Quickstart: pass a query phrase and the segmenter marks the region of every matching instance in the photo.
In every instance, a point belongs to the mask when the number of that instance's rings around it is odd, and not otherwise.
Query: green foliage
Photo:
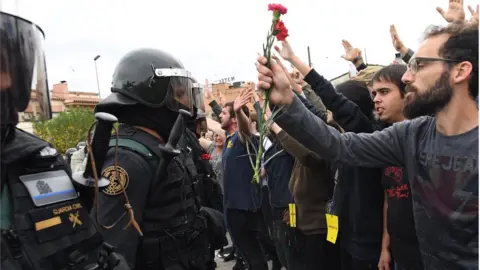
[[[39,122],[34,122],[33,125],[36,135],[49,142],[55,147],[57,148],[60,153],[64,153],[69,148],[75,147],[78,142],[85,140],[90,127],[95,120],[94,114],[92,110],[84,109],[69,109],[68,111],[62,112],[57,116],[51,120]]]

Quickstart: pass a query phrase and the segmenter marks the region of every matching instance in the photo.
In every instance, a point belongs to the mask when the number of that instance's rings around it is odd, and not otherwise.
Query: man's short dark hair
[[[469,61],[472,65],[471,77],[469,80],[469,90],[472,97],[478,96],[478,80],[479,44],[478,25],[470,23],[454,23],[444,27],[434,26],[429,27],[425,32],[425,39],[448,33],[449,36],[448,40],[440,47],[439,54],[442,58],[462,61]],[[459,62],[455,63],[445,63],[451,67]]]
[[[229,111],[230,117],[236,117],[236,115],[234,109],[234,102],[229,102],[225,103],[224,107],[229,107]],[[248,108],[245,104],[243,107],[242,105],[242,110],[248,118],[250,117],[250,113]]]
[[[372,78],[371,82],[372,84],[376,82],[389,82],[394,84],[399,88],[401,97],[403,98],[406,92],[405,87],[406,89],[406,85],[402,80],[403,76],[407,70],[407,66],[406,65],[396,64],[391,64],[377,71]]]

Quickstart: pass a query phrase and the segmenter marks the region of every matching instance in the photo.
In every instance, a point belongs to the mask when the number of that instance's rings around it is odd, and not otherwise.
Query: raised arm
[[[208,152],[208,150],[210,146],[212,143],[212,142],[202,137],[200,139],[199,137],[199,142],[201,146],[205,152]]]
[[[278,140],[286,152],[287,152],[292,156],[298,159],[302,165],[309,167],[311,166],[315,166],[323,161],[317,154],[308,149],[293,138],[288,134],[277,124],[273,122],[270,127],[271,132],[275,134]],[[270,118],[272,113],[269,107],[266,110],[265,118],[266,120]]]
[[[226,138],[226,134],[225,130],[222,129],[221,124],[214,120],[209,118],[206,118],[207,122],[207,125],[208,129],[222,137],[224,139]]]
[[[366,167],[385,167],[391,165],[403,167],[405,158],[404,150],[405,144],[405,137],[408,132],[410,121],[404,121],[382,131],[371,134],[355,134],[350,132],[342,134],[334,128],[327,125],[320,119],[311,113],[292,92],[287,78],[280,66],[271,60],[271,68],[265,66],[267,61],[265,57],[259,57],[258,62],[257,69],[259,73],[259,81],[258,86],[264,89],[269,89],[275,81],[269,97],[271,103],[278,105],[285,105],[283,113],[275,122],[300,143],[320,156],[332,162],[339,162],[353,166]]]
[[[311,86],[304,81],[304,77],[303,75],[299,78],[294,79],[286,68],[278,59],[275,55],[274,58],[284,71],[289,81],[291,86],[295,92],[299,97],[304,104],[310,110],[319,117],[326,121],[327,116],[327,112],[326,108],[321,99],[311,88]],[[305,85],[300,87],[300,79]],[[314,108],[314,111],[311,109]],[[296,75],[300,76],[299,74]]]
[[[214,114],[218,117],[219,117],[222,110],[221,106],[219,105],[217,101],[212,98],[211,91],[209,87],[209,83],[208,80],[205,80],[205,87],[204,91],[205,95],[205,100],[207,104],[211,107]]]
[[[251,136],[252,134],[250,123],[249,119],[243,111],[242,108],[249,102],[252,97],[252,89],[250,88],[246,88],[241,91],[241,92],[239,96],[235,99],[234,104],[234,109],[238,126],[239,132],[240,137],[239,137],[242,142],[245,142],[245,137],[243,136]]]
[[[333,162],[340,162],[354,166],[367,167],[383,167],[391,165],[398,166],[404,166],[403,141],[403,137],[406,124],[402,122],[380,132],[370,133],[363,133],[357,134],[350,132],[342,134],[334,128],[329,126],[305,108],[298,98],[294,97],[292,103],[276,121],[284,130],[299,142],[322,157]]]
[[[397,52],[401,53],[402,60],[406,63],[408,63],[414,53],[414,51],[405,46],[403,42],[397,32],[395,25],[392,24],[390,27],[390,33],[392,41],[392,43]]]
[[[361,50],[352,46],[350,42],[346,40],[342,40],[342,44],[344,48],[345,52],[345,54],[341,57],[344,59],[350,62],[356,67],[357,71],[361,71],[367,67],[364,63]]]
[[[281,50],[277,45],[276,49],[285,60],[289,61],[305,76],[305,80],[313,89],[316,95],[318,95],[328,110],[332,111],[337,122],[347,131],[353,131],[357,132],[360,130],[364,132],[372,132],[373,130],[364,130],[364,127],[371,126],[371,121],[363,114],[358,106],[352,101],[351,101],[341,94],[335,91],[335,89],[331,83],[318,73],[300,60],[294,53],[290,45],[287,41],[283,41]]]

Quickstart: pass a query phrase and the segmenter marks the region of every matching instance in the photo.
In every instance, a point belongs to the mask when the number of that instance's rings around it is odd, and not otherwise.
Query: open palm
[[[240,111],[243,106],[249,103],[249,102],[252,97],[252,89],[250,88],[244,88],[241,92],[239,96],[235,99],[234,104],[234,110],[236,111]]]
[[[282,41],[282,47],[276,46],[274,47],[275,49],[279,54],[282,58],[288,61],[292,60],[293,56],[294,58],[294,53],[288,41],[286,40],[284,41]]]
[[[405,46],[399,36],[395,27],[395,25],[391,25],[390,27],[390,31],[392,42],[392,43],[394,47],[397,51],[397,52],[401,52],[402,50]]]
[[[450,23],[453,22],[462,22],[465,20],[465,16],[464,5],[463,0],[449,0],[449,3],[448,10],[445,12],[442,8],[438,7],[436,9],[442,16],[446,21]]]
[[[468,6],[468,8],[471,14],[471,17],[470,22],[474,24],[478,24],[479,22],[479,17],[480,9],[478,4],[475,11],[471,6]]]
[[[342,44],[344,48],[345,52],[345,54],[341,57],[348,61],[353,61],[357,58],[361,56],[362,53],[360,49],[356,48],[352,48],[354,47],[346,40],[342,40]]]

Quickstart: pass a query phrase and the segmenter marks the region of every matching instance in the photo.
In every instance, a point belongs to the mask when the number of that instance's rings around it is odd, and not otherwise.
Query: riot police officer
[[[209,247],[209,258],[207,262],[207,269],[216,269],[215,254],[215,250],[221,249],[228,244],[223,218],[223,197],[220,185],[217,179],[212,166],[209,161],[210,155],[204,150],[200,144],[199,139],[203,133],[207,131],[206,117],[203,99],[204,95],[202,86],[193,78],[193,90],[195,101],[194,114],[187,123],[188,128],[183,137],[185,145],[190,152],[197,170],[197,177],[195,181],[195,188],[200,199],[203,211],[207,220],[207,231]]]
[[[199,142],[200,136],[208,131],[207,127],[205,109],[203,99],[203,88],[194,78],[193,81],[192,90],[194,94],[195,100],[194,114],[187,123],[188,130],[185,132],[184,137],[186,145],[191,152],[197,171],[197,190],[200,197],[202,206],[212,208],[223,213],[223,201],[221,188],[217,180],[212,166],[209,161],[210,156],[202,147]]]
[[[182,63],[167,53],[154,49],[139,49],[130,52],[123,57],[115,68],[110,96],[97,105],[96,111],[109,113],[115,115],[120,123],[118,131],[110,141],[111,148],[107,155],[102,171],[102,176],[110,180],[110,185],[101,192],[98,206],[93,214],[98,216],[107,239],[112,242],[125,257],[129,264],[136,269],[205,269],[207,254],[207,242],[205,234],[206,220],[200,211],[201,205],[194,186],[197,172],[190,154],[186,148],[176,145],[180,138],[170,145],[173,136],[178,136],[176,123],[180,110],[185,110],[193,114],[192,80]],[[177,147],[177,156],[166,153],[165,147]],[[125,208],[133,210],[134,216],[126,214]],[[127,227],[130,223],[138,226]],[[182,133],[186,128],[184,123]]]
[[[20,115],[24,112],[32,113],[37,120],[51,119],[51,108],[47,80],[47,73],[42,45],[44,35],[41,29],[25,19],[0,11],[0,57],[1,163],[0,209],[1,245],[1,269],[41,269],[45,270],[68,269],[126,269],[125,264],[119,265],[119,259],[116,255],[112,264],[104,263],[111,260],[112,256],[99,256],[112,251],[106,246],[102,249],[103,237],[90,219],[71,180],[70,170],[65,166],[63,158],[50,144],[31,134],[16,128]],[[102,264],[97,264],[96,260],[102,260]]]

